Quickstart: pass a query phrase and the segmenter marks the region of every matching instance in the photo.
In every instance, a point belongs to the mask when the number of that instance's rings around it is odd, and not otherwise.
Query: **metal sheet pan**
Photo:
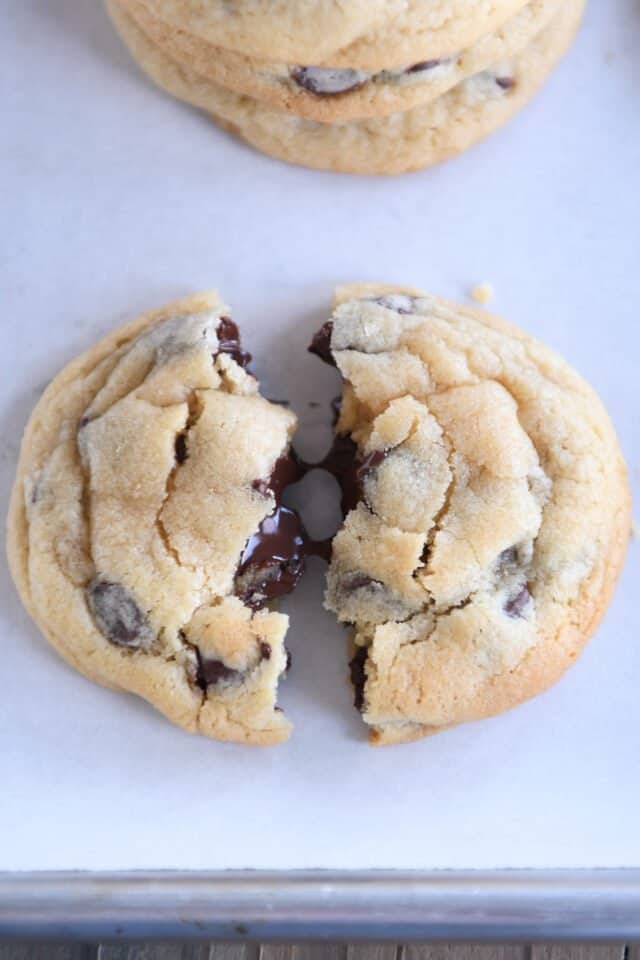
[[[191,938],[226,940],[301,940],[305,939],[393,941],[422,940],[472,941],[561,940],[632,940],[640,938],[640,871],[526,871],[405,873],[401,872],[187,873],[92,874],[72,873],[0,874],[0,938],[152,939]]]

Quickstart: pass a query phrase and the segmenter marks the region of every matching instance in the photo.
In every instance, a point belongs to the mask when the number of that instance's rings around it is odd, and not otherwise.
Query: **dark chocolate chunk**
[[[290,69],[290,76],[297,84],[306,90],[318,95],[329,96],[346,92],[360,87],[367,80],[367,75],[359,71],[347,68],[311,67],[297,66]]]
[[[296,512],[285,507],[278,506],[275,511],[263,520],[257,532],[249,538],[242,555],[236,577],[235,592],[248,605],[255,609],[262,607],[269,601],[293,591],[303,574],[307,552],[308,537]]]
[[[269,660],[271,656],[272,650],[270,644],[265,641],[259,641],[259,645],[260,655],[261,660]]]
[[[335,366],[335,361],[331,352],[331,339],[333,327],[332,321],[326,321],[314,336],[308,350],[329,365]]]
[[[177,435],[175,441],[175,454],[176,462],[180,465],[184,463],[188,457],[187,448],[187,437],[186,432],[182,432]]]
[[[241,672],[227,666],[219,659],[204,657],[199,650],[196,646],[196,652],[198,660],[197,684],[205,692],[209,686],[214,686],[222,682],[238,680],[242,676]]]
[[[503,90],[508,91],[514,88],[516,84],[515,78],[506,76],[504,77],[496,77],[495,80],[496,84]]]
[[[354,706],[361,713],[364,706],[364,688],[367,680],[367,676],[365,667],[368,655],[368,648],[359,646],[349,665],[350,669],[350,676],[354,691]]]
[[[217,329],[218,345],[218,353],[224,353],[229,355],[241,367],[246,368],[251,361],[252,355],[242,349],[238,327],[229,317],[221,317]]]
[[[97,627],[102,634],[112,643],[132,649],[148,649],[152,644],[155,637],[146,615],[141,609],[130,592],[122,585],[97,576],[89,585],[87,592],[87,601]]]
[[[517,564],[518,560],[518,555],[517,548],[513,546],[502,551],[498,557],[497,563],[499,567],[505,567]]]
[[[504,606],[505,613],[510,617],[514,618],[518,618],[522,617],[524,611],[531,599],[531,595],[526,584],[518,591],[518,593],[508,599]]]

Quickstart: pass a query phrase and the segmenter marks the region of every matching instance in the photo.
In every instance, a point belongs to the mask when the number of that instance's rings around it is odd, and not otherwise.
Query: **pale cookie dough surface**
[[[286,161],[316,168],[359,173],[397,173],[422,168],[461,152],[494,130],[518,111],[535,92],[567,49],[579,24],[585,0],[571,0],[541,33],[516,57],[470,77],[443,95],[428,103],[410,110],[368,120],[331,124],[318,123],[268,108],[252,98],[240,96],[206,79],[191,69],[172,60],[112,1],[107,5],[116,26],[135,59],[156,83],[171,94],[209,112],[217,123],[266,153]]]
[[[284,642],[288,617],[245,603],[234,582],[246,543],[274,507],[273,492],[255,479],[270,477],[275,462],[287,451],[296,420],[292,413],[260,397],[256,380],[246,372],[232,342],[224,343],[230,312],[214,293],[183,300],[129,322],[68,365],[46,389],[26,428],[10,510],[8,549],[11,570],[25,606],[51,644],[77,669],[100,684],[139,694],[184,729],[227,740],[268,745],[288,738],[290,723],[276,707],[276,686],[288,663]]]
[[[331,122],[356,119],[406,110],[434,99],[470,76],[516,55],[545,27],[560,8],[562,0],[533,0],[492,34],[486,35],[465,51],[453,56],[407,64],[401,70],[387,69],[375,73],[345,68],[306,67],[253,60],[237,52],[214,46],[199,37],[175,28],[152,16],[142,0],[120,0],[120,7],[132,17],[148,38],[173,60],[188,67],[213,82],[282,110],[319,122]]]
[[[528,0],[346,0],[238,0],[232,4],[220,0],[143,0],[151,14],[171,25],[216,45],[262,60],[355,67],[376,70],[421,59],[448,55],[470,46],[482,36],[496,30]]]
[[[328,335],[331,355],[346,383],[337,433],[349,435],[357,445],[361,498],[334,539],[325,605],[353,627],[356,652],[352,668],[357,697],[374,742],[391,743],[415,739],[448,726],[493,715],[543,691],[575,660],[605,611],[623,561],[630,529],[630,500],[625,467],[613,427],[599,398],[580,376],[548,348],[497,317],[414,291],[368,285],[340,288]]]

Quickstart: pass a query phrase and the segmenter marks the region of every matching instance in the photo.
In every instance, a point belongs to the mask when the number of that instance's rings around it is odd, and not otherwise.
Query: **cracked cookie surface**
[[[337,433],[354,443],[351,466],[340,471],[359,490],[334,541],[327,579],[326,606],[353,629],[355,651],[351,667],[356,698],[374,742],[391,743],[414,739],[455,724],[495,714],[543,691],[574,661],[606,609],[625,553],[630,527],[630,501],[625,466],[612,425],[597,395],[569,366],[545,346],[509,324],[476,309],[453,305],[418,291],[368,285],[340,288],[334,315],[314,340],[313,351],[336,365],[345,382]]]
[[[276,705],[277,682],[288,666],[284,640],[289,618],[264,607],[267,601],[292,588],[303,571],[305,537],[296,515],[279,504],[280,482],[296,420],[291,412],[261,397],[229,312],[215,294],[202,294],[134,319],[68,365],[50,384],[36,407],[25,432],[9,516],[9,560],[24,604],[49,641],[72,665],[97,682],[140,695],[185,729],[221,739],[260,744],[280,742],[288,737],[291,725]]]

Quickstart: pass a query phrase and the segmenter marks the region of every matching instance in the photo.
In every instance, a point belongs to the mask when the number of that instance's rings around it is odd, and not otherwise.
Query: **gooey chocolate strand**
[[[309,537],[298,514],[281,503],[284,489],[302,479],[310,470],[319,469],[332,473],[342,489],[342,511],[345,516],[363,497],[363,486],[368,473],[382,462],[388,454],[384,451],[375,451],[364,458],[359,458],[357,446],[347,435],[337,435],[328,454],[318,463],[303,462],[293,450],[277,460],[269,477],[255,479],[252,487],[258,494],[275,499],[275,508],[261,523],[257,531],[249,538],[241,556],[235,580],[235,591],[250,608],[257,609],[295,589],[304,571],[306,558],[317,555],[329,562],[331,555],[331,539],[316,541]],[[220,351],[230,354],[244,368],[252,357],[242,349],[238,328],[229,318],[222,318],[218,328]],[[333,364],[330,346],[332,324],[329,320],[316,335],[309,350],[328,363]]]

